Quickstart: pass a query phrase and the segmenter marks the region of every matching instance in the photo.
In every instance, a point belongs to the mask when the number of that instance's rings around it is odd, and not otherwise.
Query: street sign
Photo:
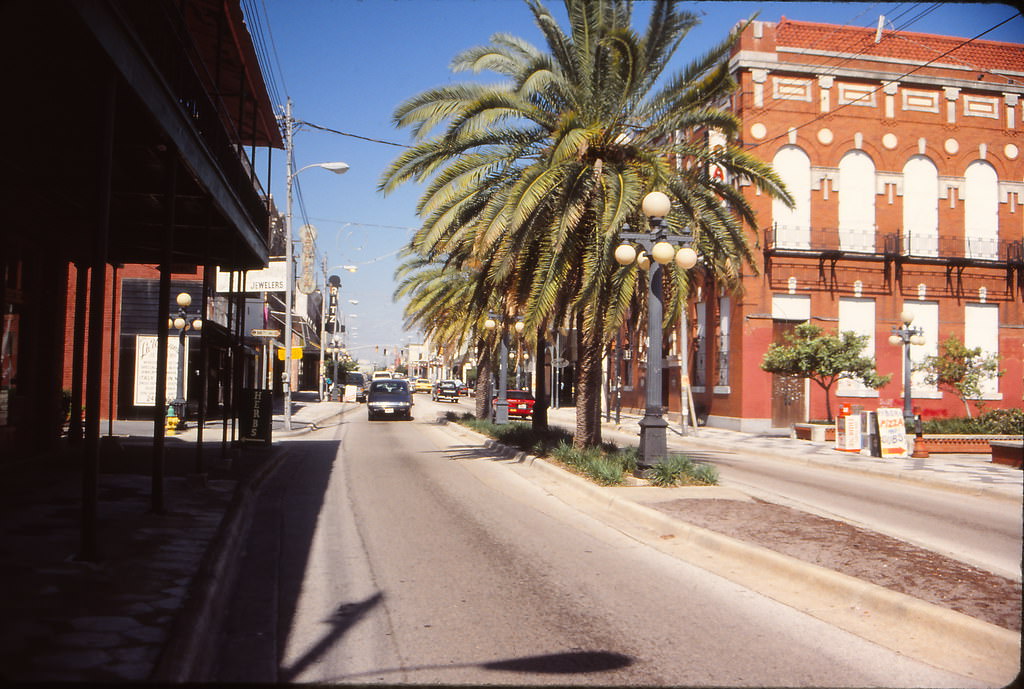
[[[251,336],[256,337],[280,337],[280,330],[274,329],[251,329]]]
[[[303,347],[292,347],[292,351],[291,358],[294,360],[301,360],[303,355]],[[285,348],[282,347],[277,350],[277,358],[284,362],[286,353]]]

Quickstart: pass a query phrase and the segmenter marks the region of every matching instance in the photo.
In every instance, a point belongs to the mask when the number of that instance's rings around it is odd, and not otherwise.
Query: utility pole
[[[293,146],[293,134],[294,122],[292,116],[292,103],[289,97],[286,102],[285,122],[286,170],[286,220],[285,255],[286,269],[285,288],[285,327],[283,335],[283,342],[285,346],[284,369],[282,376],[282,382],[284,389],[284,430],[291,431],[291,401],[292,333],[293,326],[292,315],[292,307],[294,282],[292,236],[292,191],[294,171]]]

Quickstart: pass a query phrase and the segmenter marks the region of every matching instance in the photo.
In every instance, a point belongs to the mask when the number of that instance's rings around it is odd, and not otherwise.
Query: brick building
[[[829,330],[851,330],[871,337],[866,352],[892,380],[877,391],[841,380],[832,401],[869,408],[903,405],[903,348],[887,341],[905,309],[924,332],[926,344],[911,347],[914,362],[938,351],[938,344],[950,336],[1001,356],[1005,376],[985,382],[983,398],[988,407],[1022,407],[1024,328],[1024,161],[1020,160],[1024,141],[1024,45],[782,20],[753,23],[745,29],[731,59],[732,71],[740,86],[729,105],[742,119],[741,144],[775,167],[797,203],[793,210],[745,186],[761,224],[750,240],[762,258],[759,275],[744,273],[742,294],[727,294],[705,276],[689,312],[687,362],[695,406],[711,425],[754,431],[825,417],[825,396],[815,384],[766,373],[759,366],[770,343],[807,319]],[[912,409],[926,417],[963,415],[963,406],[956,397],[926,386],[915,372],[912,387]],[[671,411],[680,410],[679,332],[670,335],[664,397]],[[624,392],[624,406],[642,407],[642,384]]]

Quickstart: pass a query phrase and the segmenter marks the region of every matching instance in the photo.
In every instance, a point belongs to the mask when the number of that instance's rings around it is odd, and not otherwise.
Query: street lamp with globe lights
[[[202,327],[201,314],[190,315],[187,310],[191,303],[191,295],[186,292],[180,292],[175,299],[178,307],[178,312],[168,319],[168,325],[179,330],[179,341],[177,365],[176,398],[171,402],[171,406],[177,419],[176,429],[180,430],[185,428],[186,401],[184,394],[184,385],[186,372],[185,363],[187,344],[187,330],[194,330],[199,331]]]
[[[913,422],[911,378],[912,364],[910,352],[911,345],[921,346],[927,343],[921,327],[910,327],[915,315],[905,309],[900,316],[902,327],[893,326],[892,330],[893,334],[889,338],[889,343],[894,346],[904,346],[904,421],[908,423]]]
[[[627,266],[636,262],[640,268],[648,272],[648,323],[647,374],[645,397],[645,414],[640,423],[640,438],[639,449],[642,463],[648,467],[662,461],[667,454],[666,421],[663,416],[662,395],[663,339],[663,325],[662,280],[663,266],[672,261],[682,270],[690,270],[697,264],[698,256],[692,246],[692,236],[688,229],[682,234],[672,234],[663,222],[671,208],[671,201],[665,193],[654,191],[645,196],[642,203],[643,214],[650,220],[650,232],[633,232],[626,226],[619,236],[623,239],[638,243],[643,250],[639,251],[629,242],[624,242],[615,249],[614,258],[620,265]],[[677,250],[669,240],[675,240],[683,246]]]
[[[499,382],[497,399],[495,403],[495,415],[494,420],[495,424],[504,424],[508,422],[507,375],[508,344],[505,329],[503,325],[500,337]],[[494,330],[498,325],[498,319],[502,316],[495,314],[490,314],[484,325],[487,330]],[[522,321],[517,319],[513,326],[517,334],[521,334],[526,326]]]

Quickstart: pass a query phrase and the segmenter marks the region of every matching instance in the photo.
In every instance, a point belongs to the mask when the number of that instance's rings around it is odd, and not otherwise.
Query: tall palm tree
[[[599,401],[601,353],[642,293],[636,269],[620,270],[611,257],[623,225],[643,226],[639,203],[650,190],[664,190],[674,201],[667,223],[677,230],[688,224],[705,256],[728,257],[732,266],[754,263],[742,225],[754,222],[754,213],[737,187],[708,175],[709,165],[720,165],[732,179],[745,178],[768,194],[789,200],[773,171],[732,143],[712,150],[697,132],[716,129],[734,143],[740,126],[736,117],[718,106],[735,88],[726,60],[739,30],[678,73],[665,74],[671,59],[697,18],[672,0],[654,0],[645,32],[633,31],[631,0],[564,0],[570,26],[567,34],[539,0],[524,0],[544,38],[546,51],[507,34],[496,34],[488,44],[458,54],[452,64],[453,71],[493,71],[503,78],[497,83],[462,83],[430,89],[398,106],[394,115],[397,126],[410,128],[418,141],[385,171],[380,187],[386,192],[407,181],[429,182],[417,209],[425,221],[411,245],[425,256],[462,250],[481,266],[480,282],[514,302],[528,329],[539,332],[571,315],[581,324],[575,445],[600,443]],[[687,292],[686,276],[672,275],[676,301],[665,317],[677,316]],[[706,266],[716,272],[727,265],[718,257]]]

